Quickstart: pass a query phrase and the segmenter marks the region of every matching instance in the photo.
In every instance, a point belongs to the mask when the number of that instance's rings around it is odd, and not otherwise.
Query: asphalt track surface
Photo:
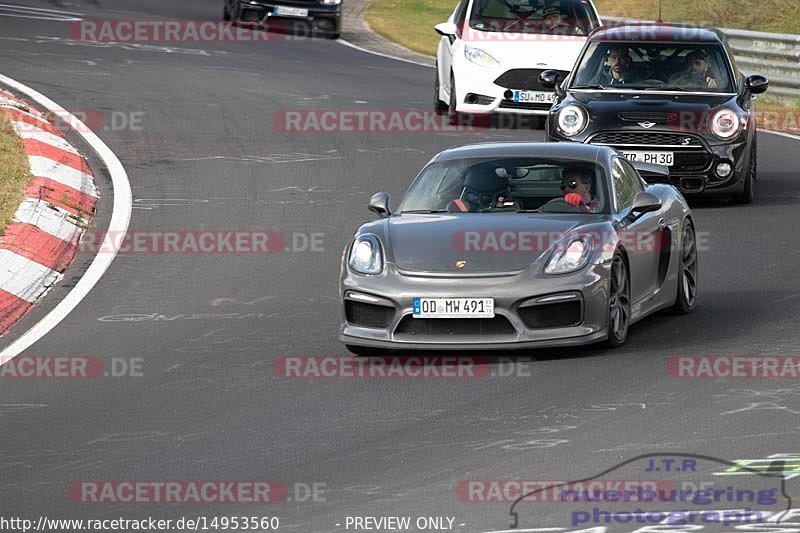
[[[390,109],[429,106],[433,70],[366,54],[330,41],[176,44],[171,52],[124,46],[90,46],[68,42],[66,22],[0,16],[1,72],[40,91],[68,109],[145,112],[141,131],[103,131],[100,135],[124,162],[135,194],[131,230],[264,230],[324,234],[324,252],[263,255],[120,255],[97,286],[70,316],[26,354],[141,358],[143,377],[87,380],[3,380],[0,384],[0,499],[4,515],[79,518],[213,516],[280,516],[283,530],[342,532],[345,516],[453,516],[460,532],[507,528],[508,505],[461,503],[453,487],[465,479],[581,479],[640,453],[676,451],[706,454],[730,460],[799,452],[800,387],[792,380],[681,380],[667,376],[664,361],[675,355],[759,355],[800,353],[800,286],[798,221],[800,152],[796,141],[761,133],[759,143],[760,180],[756,203],[747,207],[708,202],[695,206],[696,227],[708,240],[701,254],[701,296],[696,313],[685,317],[658,314],[634,326],[626,347],[612,351],[587,348],[530,352],[517,361],[519,375],[471,380],[282,379],[273,375],[272,361],[285,355],[343,355],[346,349],[338,343],[337,277],[341,251],[359,223],[372,218],[365,206],[371,192],[386,190],[397,200],[419,168],[439,149],[475,141],[541,138],[541,131],[501,129],[475,133],[283,133],[273,128],[273,113],[290,108]],[[325,503],[287,502],[270,505],[79,505],[68,498],[67,487],[77,480],[166,480],[263,480],[326,485]],[[29,1],[29,6],[68,10],[106,19],[217,19],[222,9],[217,0],[175,1]],[[522,525],[562,525],[564,510],[552,509],[552,519]],[[106,179],[100,220],[109,218],[110,190]],[[15,329],[19,335],[46,311],[48,303]],[[564,441],[543,449],[523,443],[539,438]],[[89,258],[83,256],[65,281],[66,289]],[[135,321],[108,319],[122,315],[138,315]]]

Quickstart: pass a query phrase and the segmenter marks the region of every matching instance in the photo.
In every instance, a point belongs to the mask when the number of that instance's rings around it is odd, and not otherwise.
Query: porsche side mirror
[[[754,94],[759,94],[763,93],[768,89],[769,85],[769,81],[766,77],[759,75],[752,75],[747,77],[745,81],[745,88],[749,93]]]
[[[662,206],[662,200],[650,192],[642,191],[637,194],[634,198],[630,212],[629,217],[634,220],[646,213],[660,210]]]
[[[368,207],[369,210],[375,213],[382,218],[388,218],[391,214],[389,203],[390,199],[388,193],[384,192],[379,192],[372,195],[369,202]]]

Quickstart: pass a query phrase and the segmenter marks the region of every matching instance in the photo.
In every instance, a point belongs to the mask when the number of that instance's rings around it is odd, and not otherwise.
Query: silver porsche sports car
[[[611,147],[555,143],[488,143],[449,149],[435,156],[416,177],[396,211],[390,209],[388,193],[373,194],[368,207],[381,218],[361,226],[343,253],[340,293],[343,319],[339,338],[355,354],[370,354],[389,349],[505,349],[601,343],[614,347],[625,342],[631,323],[667,307],[681,314],[693,311],[697,293],[698,270],[695,226],[690,208],[674,186],[645,183],[637,171],[666,174],[666,167],[630,162]]]

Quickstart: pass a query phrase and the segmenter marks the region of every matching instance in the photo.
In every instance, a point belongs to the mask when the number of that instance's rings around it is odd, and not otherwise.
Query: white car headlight
[[[383,252],[378,238],[374,235],[367,234],[357,237],[352,246],[348,262],[351,269],[359,273],[372,275],[379,274],[383,271]]]
[[[558,245],[545,266],[544,272],[547,274],[562,274],[577,271],[585,267],[591,257],[593,246],[591,237],[587,235],[575,236],[568,240],[563,241]]]
[[[339,5],[341,2],[341,0],[322,0],[321,3],[323,5]]]
[[[581,107],[574,105],[568,105],[559,111],[558,116],[558,127],[566,136],[573,136],[578,134],[584,130],[588,123],[588,118],[585,110]]]
[[[466,58],[473,63],[486,67],[492,67],[497,66],[501,63],[486,52],[478,48],[472,47],[468,45],[465,45],[464,52]]]
[[[729,109],[722,109],[713,114],[711,126],[714,134],[723,139],[729,139],[737,135],[740,130],[741,122],[738,115],[733,111]]]

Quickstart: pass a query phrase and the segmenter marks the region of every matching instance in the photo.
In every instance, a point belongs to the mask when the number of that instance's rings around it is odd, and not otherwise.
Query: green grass
[[[668,21],[689,22],[706,25],[781,33],[800,34],[800,0],[704,0],[695,2],[691,0],[663,0],[663,18]],[[456,5],[455,0],[375,0],[366,15],[366,19],[374,31],[412,50],[434,56],[440,37],[432,30],[435,24],[445,21]],[[648,19],[655,19],[658,15],[658,0],[595,0],[601,15]]]
[[[0,236],[12,218],[23,198],[24,189],[30,179],[30,169],[29,164],[22,141],[13,130],[5,114],[0,111]]]

